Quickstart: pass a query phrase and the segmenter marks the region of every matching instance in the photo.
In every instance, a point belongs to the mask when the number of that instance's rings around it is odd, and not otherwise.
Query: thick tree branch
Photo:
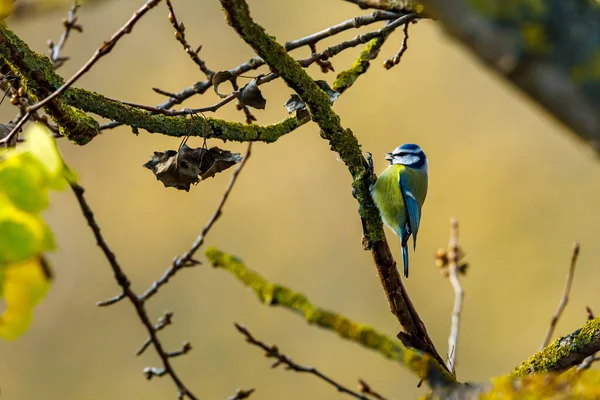
[[[9,66],[15,75],[20,77],[28,92],[37,100],[47,98],[65,81],[55,73],[53,64],[48,57],[35,53],[19,38],[3,24],[0,24],[0,62]],[[92,118],[79,110],[64,103],[59,98],[45,103],[44,111],[58,124],[61,133],[77,143],[83,144],[88,142],[98,132],[98,123]],[[53,80],[48,82],[47,77]]]
[[[329,142],[331,149],[337,153],[347,166],[353,178],[353,192],[359,203],[359,211],[363,224],[367,248],[371,249],[379,275],[392,311],[406,331],[399,336],[405,344],[430,354],[443,366],[444,362],[437,352],[420,317],[414,308],[400,279],[395,261],[387,244],[379,214],[371,199],[369,189],[372,178],[366,161],[362,155],[360,145],[351,130],[342,128],[339,117],[332,109],[328,97],[293,58],[288,55],[284,47],[279,44],[251,19],[246,1],[241,0],[221,0],[228,22],[238,33],[273,70],[280,75],[291,88],[295,90],[307,105],[313,119],[321,129],[321,136]],[[441,382],[429,382],[434,386]]]
[[[585,358],[599,351],[600,351],[600,317],[596,317],[588,322],[581,328],[567,336],[558,338],[552,343],[519,366],[512,372],[512,376],[523,376],[536,373],[554,371],[562,371],[575,366],[583,362]]]
[[[394,360],[413,371],[421,379],[425,379],[431,382],[453,382],[453,376],[427,354],[400,345],[390,338],[369,326],[355,322],[335,312],[321,308],[312,304],[306,296],[281,285],[269,282],[256,272],[249,270],[239,258],[222,252],[213,247],[206,250],[205,255],[208,261],[216,268],[224,269],[232,274],[246,286],[252,289],[262,303],[271,306],[278,306],[289,310],[303,317],[309,324],[313,324],[321,328],[334,331],[341,337],[375,351],[387,358]]]
[[[441,21],[448,32],[473,50],[490,68],[506,78],[566,125],[578,136],[600,151],[600,75],[598,71],[598,55],[600,51],[600,8],[597,1],[573,1],[545,0],[533,2],[526,0],[507,1],[503,0],[476,1],[460,0],[424,0],[426,7]]]
[[[119,30],[113,34],[109,40],[104,42],[95,52],[91,58],[71,77],[48,95],[42,98],[36,93],[38,97],[38,102],[28,107],[25,114],[17,123],[9,135],[2,141],[9,141],[21,128],[26,121],[38,110],[51,104],[56,103],[54,100],[63,93],[77,81],[82,76],[89,71],[96,62],[111,51],[119,40],[125,35],[130,33],[133,27],[146,13],[157,5],[162,0],[147,0]],[[11,62],[10,58],[6,61]]]

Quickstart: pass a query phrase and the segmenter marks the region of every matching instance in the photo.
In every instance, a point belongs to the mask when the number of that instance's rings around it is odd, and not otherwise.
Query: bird
[[[411,234],[413,238],[413,249],[416,250],[416,244],[421,216],[421,210],[426,197],[428,186],[428,160],[421,147],[415,144],[408,143],[399,146],[391,152],[386,154],[385,158],[390,164],[380,175],[370,189],[372,198],[379,211],[383,222],[401,239],[402,254],[405,278],[408,278],[409,265],[408,254],[408,244]]]

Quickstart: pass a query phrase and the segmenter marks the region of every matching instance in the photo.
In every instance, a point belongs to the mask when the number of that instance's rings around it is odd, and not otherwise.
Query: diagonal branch
[[[405,347],[370,326],[353,321],[335,312],[314,305],[304,294],[294,291],[287,287],[268,281],[256,272],[248,269],[241,259],[232,255],[226,254],[211,246],[205,253],[206,258],[214,267],[228,271],[255,293],[261,303],[274,307],[280,307],[291,311],[305,319],[307,323],[312,324],[324,329],[333,331],[346,340],[356,343],[377,352],[387,358],[394,360],[413,371],[419,378],[431,380],[447,378],[451,380],[451,376],[437,363],[428,355]]]
[[[599,351],[600,351],[600,316],[588,321],[583,327],[566,336],[558,338],[548,346],[514,369],[512,373],[513,376],[523,376],[537,373],[555,371],[562,371],[578,365],[587,357]]]
[[[130,281],[103,236],[99,226],[94,217],[93,213],[84,196],[84,188],[76,184],[72,184],[71,187],[78,201],[83,214],[92,230],[97,243],[101,249],[109,263],[113,271],[116,281],[121,287],[124,294],[134,307],[139,318],[148,332],[150,341],[154,347],[163,364],[163,369],[147,369],[147,375],[149,378],[154,375],[169,375],[175,384],[177,388],[180,398],[187,397],[193,400],[198,399],[187,387],[175,371],[170,361],[171,354],[164,349],[163,345],[158,337],[157,332],[146,311],[145,304],[131,288]]]
[[[259,340],[254,337],[247,328],[236,323],[235,326],[240,333],[245,336],[247,342],[264,350],[266,358],[275,358],[276,360],[272,367],[274,368],[280,365],[285,365],[287,369],[295,372],[312,374],[337,389],[338,392],[347,394],[360,400],[370,400],[369,398],[342,385],[313,367],[309,367],[298,364],[288,356],[280,352],[276,345],[270,346]]]
[[[342,128],[339,116],[332,110],[328,97],[294,59],[290,57],[284,48],[266,33],[264,29],[253,21],[249,14],[248,6],[244,0],[221,0],[228,22],[268,65],[279,74],[284,80],[301,98],[307,105],[313,119],[321,128],[321,136],[329,142],[332,150],[336,152],[347,167],[353,179],[353,192],[359,204],[359,211],[363,224],[367,248],[371,250],[381,282],[393,312],[406,332],[398,334],[405,344],[428,353],[445,369],[444,362],[430,339],[424,324],[414,307],[402,283],[394,260],[384,234],[380,216],[370,197],[369,187],[372,180],[367,163],[363,156],[357,139],[351,130]],[[442,383],[429,381],[432,386]]]
[[[82,76],[91,69],[91,68],[99,59],[108,54],[120,39],[126,34],[130,33],[133,27],[139,19],[143,17],[148,11],[156,6],[162,0],[148,0],[145,4],[136,11],[133,15],[111,38],[98,48],[94,54],[77,72],[57,89],[36,103],[28,107],[24,116],[18,121],[16,125],[7,137],[1,140],[0,143],[8,143],[13,136],[17,134],[23,125],[31,116],[34,112],[47,105],[63,93],[77,81]]]
[[[579,253],[580,248],[579,243],[575,242],[573,246],[572,254],[571,258],[570,267],[567,276],[562,296],[557,309],[553,316],[549,327],[541,347],[542,350],[548,345],[551,339],[557,323],[567,305],[570,292],[574,275],[576,264]]]
[[[194,241],[192,245],[181,257],[177,257],[159,280],[155,281],[152,285],[140,298],[146,300],[153,296],[158,291],[160,287],[167,283],[180,269],[190,266],[196,265],[200,262],[194,260],[194,255],[202,245],[206,236],[222,214],[222,210],[235,184],[240,173],[246,164],[251,155],[252,143],[249,143],[243,160],[233,173],[229,183],[217,207],[208,222]]]

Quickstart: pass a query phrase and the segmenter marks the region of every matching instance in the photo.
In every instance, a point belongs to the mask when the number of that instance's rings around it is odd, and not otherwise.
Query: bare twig
[[[125,293],[121,293],[107,300],[99,301],[96,304],[97,306],[102,307],[108,306],[116,303],[122,300],[126,297]]]
[[[209,81],[215,73],[207,67],[206,64],[198,55],[202,47],[200,45],[197,49],[193,49],[191,45],[187,42],[185,34],[185,27],[183,23],[178,21],[173,7],[170,0],[166,0],[166,3],[169,10],[169,20],[176,31],[175,37],[181,44],[186,52],[194,62],[206,76]]]
[[[83,26],[77,23],[77,18],[76,13],[80,6],[77,0],[75,0],[66,17],[63,21],[64,30],[57,44],[55,44],[51,39],[48,43],[50,50],[49,56],[55,69],[56,69],[63,65],[69,58],[60,55],[61,52],[72,30],[79,32],[83,32]]]
[[[154,330],[157,332],[163,329],[172,323],[173,312],[165,312],[159,319],[156,325],[154,325]],[[148,347],[152,343],[150,338],[148,338],[136,353],[136,356],[140,356]]]
[[[249,398],[254,392],[256,390],[253,388],[246,390],[241,389],[237,389],[235,394],[227,398],[227,400],[241,400]]]
[[[326,38],[333,36],[342,32],[353,28],[357,28],[380,21],[395,20],[402,16],[396,13],[380,11],[376,11],[370,14],[356,17],[345,21],[310,35],[303,38],[291,41],[285,43],[286,50],[292,50],[304,46],[308,46],[316,43]]]
[[[170,97],[167,101],[154,107],[130,103],[125,103],[149,111],[166,115],[184,115],[190,112],[213,112],[238,97],[239,93],[235,91],[220,102],[214,105],[198,109],[168,112],[171,108],[198,94],[202,94],[212,87],[211,79],[195,83],[195,84],[176,93],[172,93],[159,89],[154,89],[157,93]],[[356,28],[381,21],[394,21],[401,17],[401,14],[377,11],[370,14],[353,18],[323,30],[299,39],[287,42],[285,46],[286,51],[290,51],[319,42],[324,39],[349,29]],[[233,79],[249,71],[257,69],[266,64],[260,56],[256,56],[228,71]],[[329,58],[346,49],[357,46],[362,43],[359,41],[348,41],[343,47],[335,50],[330,48],[316,54],[302,62],[308,67],[318,59],[325,57]],[[271,81],[279,77],[276,73],[269,73],[257,81],[258,85]],[[122,123],[111,122],[100,126],[100,130],[111,129],[122,125]]]
[[[448,264],[449,278],[455,293],[455,297],[451,320],[451,329],[449,337],[448,361],[447,365],[449,370],[453,373],[455,372],[458,339],[459,335],[460,319],[462,308],[462,301],[464,296],[464,292],[460,283],[459,276],[460,271],[458,264],[461,255],[458,243],[458,220],[455,218],[451,218],[451,227],[450,238],[448,246]]]
[[[159,280],[155,281],[152,285],[140,298],[141,301],[145,301],[157,293],[160,287],[167,283],[171,277],[172,277],[182,268],[196,265],[200,263],[193,258],[195,254],[202,244],[207,234],[222,214],[223,208],[240,173],[245,165],[251,154],[252,142],[249,142],[246,153],[241,163],[233,173],[229,183],[215,211],[190,248],[181,257],[177,257]]]
[[[404,36],[401,48],[397,54],[391,59],[387,59],[384,63],[384,68],[389,69],[398,64],[404,54],[408,49],[408,45],[409,33],[408,35],[409,22],[404,24],[403,30]]]
[[[145,302],[139,298],[135,292],[131,289],[130,281],[118,262],[113,252],[110,248],[102,235],[100,228],[95,219],[93,213],[84,196],[84,189],[80,185],[73,183],[71,187],[78,201],[83,214],[92,230],[98,245],[102,250],[112,269],[117,282],[121,287],[124,294],[130,301],[134,307],[139,318],[149,334],[150,340],[162,362],[163,367],[159,369],[155,368],[146,368],[144,371],[148,380],[154,376],[169,375],[175,384],[177,388],[180,398],[187,397],[192,400],[198,399],[186,386],[179,377],[172,366],[170,360],[171,354],[165,351],[162,344],[157,335],[157,331],[150,320],[145,307]]]
[[[573,246],[570,267],[568,272],[562,297],[560,301],[557,309],[554,315],[551,320],[549,328],[543,341],[541,347],[542,350],[549,344],[555,329],[557,323],[565,308],[567,304],[569,295],[571,288],[575,270],[576,263],[579,253],[580,248],[579,243],[575,242]]]
[[[583,362],[577,367],[577,370],[582,370],[589,369],[593,363],[594,362],[600,360],[600,357],[594,355],[598,353],[594,354],[589,356],[585,358]],[[590,320],[594,320],[595,316],[592,310],[589,306],[586,306],[587,319]]]
[[[595,317],[595,315],[592,310],[589,306],[586,306],[587,319],[590,320],[594,319]]]
[[[387,24],[382,28],[378,30],[358,35],[351,40],[343,41],[320,52],[312,55],[306,59],[297,61],[304,67],[307,67],[318,60],[326,60],[334,56],[347,49],[361,45],[366,43],[373,39],[387,36],[400,26],[406,23],[413,21],[418,18],[417,14],[412,13],[403,15]]]
[[[330,385],[336,388],[338,392],[345,393],[360,400],[370,400],[369,398],[358,393],[340,384],[331,378],[325,375],[313,367],[307,367],[298,364],[286,355],[281,353],[276,345],[270,346],[257,339],[251,334],[247,328],[239,324],[235,323],[235,326],[240,333],[245,336],[247,342],[264,350],[266,358],[275,358],[276,360],[272,367],[274,368],[280,365],[285,365],[286,369],[301,373],[306,373],[311,374],[326,382]]]
[[[598,356],[591,355],[591,356],[586,357],[582,363],[578,366],[577,365],[577,370],[582,371],[580,370],[585,370],[590,368],[594,362],[599,361],[600,361],[600,357]]]
[[[67,89],[73,85],[78,79],[91,69],[92,66],[101,58],[110,52],[116,44],[125,34],[130,33],[137,21],[147,13],[151,9],[157,5],[162,0],[148,0],[143,6],[136,11],[133,15],[108,41],[104,42],[102,46],[98,48],[92,57],[70,78],[61,86],[44,99],[28,107],[25,114],[18,122],[11,132],[4,138],[0,140],[0,145],[4,145],[10,141],[17,133],[34,112],[38,110],[63,93]]]
[[[309,58],[303,59],[298,61],[302,67],[307,68],[314,63],[320,62],[325,62],[330,58],[335,56],[341,52],[368,42],[373,39],[386,37],[391,33],[399,26],[406,22],[407,23],[417,18],[417,14],[407,14],[400,17],[378,30],[359,35],[352,39],[327,48],[320,52],[313,53]],[[214,112],[226,104],[239,97],[241,91],[236,90],[219,102],[211,106],[196,109],[172,110],[168,110],[172,98],[177,101],[175,97],[171,96],[169,104],[162,104],[157,107],[150,106],[127,102],[122,103],[151,112],[171,116],[176,116],[187,115],[191,113],[210,112]],[[279,74],[272,72],[256,80],[257,86],[270,82],[275,79],[279,78]],[[245,65],[243,64],[232,70],[229,71],[234,78],[247,71],[241,67]],[[258,61],[262,66],[265,62],[258,57]],[[110,124],[110,128],[114,127],[119,125]],[[247,122],[249,116],[246,112]],[[289,42],[294,44],[299,41]],[[309,41],[308,45],[314,44]]]
[[[388,399],[377,392],[373,390],[369,384],[365,381],[363,379],[359,379],[359,388],[361,393],[368,395],[378,400],[386,400]]]
[[[344,1],[355,4],[362,9],[369,9],[367,8],[375,9],[392,11],[396,11],[413,10],[418,9],[420,2],[416,0],[344,0]]]

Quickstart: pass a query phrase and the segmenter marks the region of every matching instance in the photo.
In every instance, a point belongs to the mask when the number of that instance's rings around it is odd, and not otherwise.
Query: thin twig
[[[549,328],[543,341],[541,346],[541,350],[545,348],[549,344],[555,329],[557,323],[568,302],[568,299],[571,288],[575,270],[576,263],[579,253],[580,247],[579,243],[575,242],[573,246],[571,259],[570,266],[567,276],[564,288],[562,297],[560,301],[557,309],[554,315],[551,320]]]
[[[584,360],[577,368],[578,371],[585,370],[590,368],[594,362],[599,361],[600,361],[600,357],[592,355],[587,357]]]
[[[384,63],[384,68],[389,69],[398,64],[404,54],[408,49],[408,43],[409,35],[408,30],[410,22],[405,22],[403,29],[404,36],[401,48],[397,54],[391,59],[387,59]]]
[[[406,14],[395,20],[378,30],[359,35],[352,39],[327,48],[320,52],[313,53],[309,58],[297,60],[302,67],[307,68],[314,63],[321,61],[326,61],[343,51],[360,45],[366,43],[375,38],[386,37],[399,26],[405,22],[409,22],[417,18],[416,14]],[[156,107],[121,101],[124,104],[158,114],[170,116],[178,116],[187,115],[191,113],[214,112],[226,104],[239,97],[241,91],[236,90],[219,102],[211,106],[195,109],[173,110],[169,110],[170,100],[175,98],[170,96],[169,104],[162,104]],[[257,85],[261,85],[272,81],[279,78],[279,74],[272,72],[263,76],[256,81]],[[229,71],[234,78],[247,71],[239,66],[235,69]],[[119,125],[110,123],[112,124],[102,128],[112,128]],[[258,58],[258,62],[263,65],[262,59]]]
[[[212,106],[191,110],[186,110],[170,112],[166,111],[195,95],[204,93],[213,86],[211,80],[198,82],[176,93],[172,93],[159,89],[153,89],[158,93],[169,97],[167,101],[154,107],[128,103],[124,103],[156,113],[173,116],[190,114],[188,112],[213,112],[238,97],[239,92],[232,93],[222,101]],[[356,28],[381,21],[394,21],[401,17],[401,14],[376,11],[376,12],[350,19],[326,29],[296,40],[290,41],[285,44],[285,50],[291,51],[307,45],[314,44],[321,40],[352,28]],[[258,55],[249,60],[229,70],[233,79],[249,71],[257,69],[265,64],[264,60]],[[319,58],[324,57],[324,52],[333,53],[333,49],[327,49],[302,62],[308,66],[315,62]],[[257,81],[258,85],[271,81],[279,77],[276,73],[269,73]],[[110,122],[100,126],[99,130],[112,129],[122,125],[118,122]],[[327,54],[328,59],[341,51],[358,45],[362,43],[359,41],[352,45],[347,43],[344,48],[337,49],[335,54]]]
[[[50,40],[48,43],[50,50],[49,56],[55,69],[57,69],[65,63],[69,58],[60,55],[61,52],[72,30],[75,30],[80,33],[83,32],[83,27],[77,23],[77,17],[76,13],[80,6],[77,0],[75,0],[66,17],[63,21],[64,30],[57,44]]]
[[[235,326],[240,333],[245,336],[247,342],[264,350],[266,358],[275,358],[277,361],[271,366],[274,368],[280,365],[285,365],[286,369],[301,373],[306,373],[311,374],[326,382],[330,385],[336,388],[338,392],[345,393],[360,400],[370,400],[369,398],[358,393],[340,384],[331,378],[318,371],[316,368],[299,365],[286,355],[281,353],[276,345],[270,346],[259,340],[254,337],[245,326],[235,323]]]
[[[185,267],[197,265],[199,262],[192,258],[203,243],[206,236],[211,229],[222,214],[223,208],[235,184],[240,173],[244,167],[251,154],[252,142],[249,142],[246,153],[241,163],[233,173],[229,183],[216,209],[208,222],[197,237],[190,248],[181,256],[176,258],[171,265],[165,272],[159,280],[155,281],[152,285],[139,299],[144,302],[157,293],[160,287],[167,283],[179,270]]]
[[[165,312],[159,319],[156,325],[154,325],[154,330],[157,332],[163,329],[172,323],[173,312]],[[140,356],[148,347],[152,343],[150,338],[148,338],[136,353],[136,356]]]
[[[386,400],[388,399],[377,392],[373,390],[371,386],[365,381],[362,379],[358,380],[359,384],[359,388],[361,393],[368,395],[378,400]]]
[[[175,37],[181,44],[186,52],[192,60],[200,69],[206,76],[209,81],[215,73],[205,65],[207,64],[198,56],[198,54],[203,46],[199,46],[197,49],[193,49],[191,45],[187,41],[185,35],[185,27],[183,23],[178,21],[173,7],[170,0],[166,0],[166,3],[169,10],[169,20],[176,31]]]
[[[450,240],[448,246],[448,266],[449,278],[455,293],[454,305],[451,318],[451,329],[448,341],[449,345],[448,354],[448,361],[447,365],[449,370],[455,374],[455,369],[457,353],[457,347],[459,335],[460,319],[462,308],[462,302],[464,294],[459,278],[460,270],[458,264],[460,257],[460,249],[458,243],[458,220],[452,217],[451,222]]]
[[[227,400],[242,400],[248,398],[254,393],[255,389],[251,388],[252,389],[245,390],[241,389],[237,389],[235,394],[227,398]]]
[[[320,52],[312,55],[306,59],[297,61],[305,68],[318,60],[326,60],[334,56],[347,49],[361,45],[366,43],[373,39],[387,36],[400,26],[404,24],[412,21],[418,18],[417,14],[410,13],[402,16],[385,25],[383,28],[370,32],[358,35],[351,40],[343,41]]]
[[[595,356],[596,353],[593,354],[585,358],[583,362],[578,366],[577,365],[577,370],[582,370],[589,369],[593,363],[594,362],[600,360],[600,357]],[[588,321],[591,320],[595,318],[595,316],[592,310],[589,306],[586,306],[586,312]]]
[[[145,304],[131,288],[130,281],[118,262],[113,252],[110,248],[102,235],[100,228],[95,219],[93,213],[84,196],[84,188],[74,182],[71,186],[78,201],[83,214],[94,234],[97,244],[102,250],[112,269],[116,280],[125,295],[130,301],[134,307],[139,318],[148,332],[151,341],[156,351],[162,362],[163,367],[159,369],[155,368],[146,368],[144,371],[148,379],[154,376],[161,376],[166,374],[170,376],[176,386],[181,398],[186,396],[192,400],[198,399],[185,385],[179,377],[172,366],[170,360],[170,354],[164,350],[163,346],[157,335],[157,332],[150,319],[145,308]]]
[[[27,108],[25,115],[20,119],[12,131],[4,138],[0,140],[0,146],[8,143],[17,133],[34,112],[48,104],[51,101],[62,94],[65,90],[72,86],[78,79],[91,69],[92,66],[101,58],[110,52],[116,44],[125,34],[130,33],[137,21],[147,13],[151,9],[157,5],[162,0],[148,0],[141,8],[136,11],[133,15],[108,41],[104,42],[102,46],[97,49],[92,57],[70,78],[61,86],[45,98]]]
[[[379,21],[394,20],[402,16],[394,12],[376,11],[370,14],[356,17],[342,22],[320,31],[307,36],[303,38],[291,41],[285,43],[285,47],[287,51],[300,47],[315,44],[322,40],[340,33],[353,28],[357,28],[374,23]]]

